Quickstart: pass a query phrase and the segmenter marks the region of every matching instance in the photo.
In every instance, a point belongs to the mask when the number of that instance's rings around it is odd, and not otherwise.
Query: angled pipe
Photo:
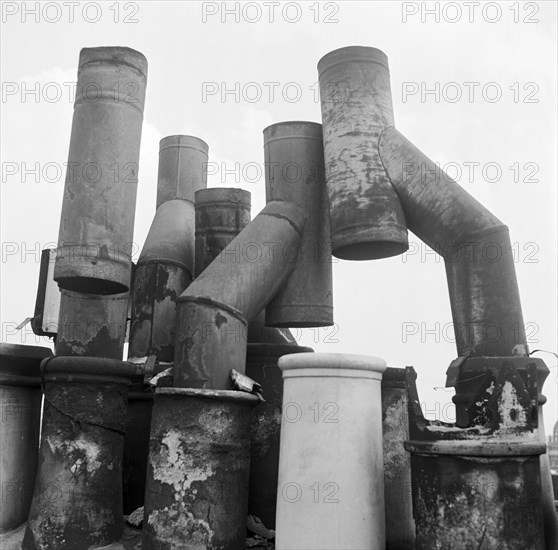
[[[215,259],[178,299],[174,376],[174,387],[192,387],[212,389],[231,389],[229,377],[231,368],[244,373],[246,359],[247,323],[255,318],[285,283],[292,272],[296,261],[294,254],[299,246],[306,217],[300,208],[290,203],[275,201],[269,203],[256,217]]]
[[[526,355],[528,350],[508,228],[495,216],[454,181],[393,127],[384,129],[379,142],[379,156],[402,204],[409,229],[444,258],[458,352],[459,356],[501,356]]]
[[[80,53],[76,94],[58,241],[54,278],[62,289],[95,294],[118,294],[129,290],[132,269],[131,254],[138,176],[138,166],[147,73],[147,61],[141,53],[126,47],[83,48]]]

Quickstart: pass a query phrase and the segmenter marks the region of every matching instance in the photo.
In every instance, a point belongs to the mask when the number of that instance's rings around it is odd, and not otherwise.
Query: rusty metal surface
[[[118,361],[76,357],[56,357],[43,362],[45,390],[45,401],[37,477],[30,513],[22,546],[23,550],[73,550],[105,545],[118,541],[122,532],[122,455],[124,440],[124,424],[126,413],[127,384],[135,367]]]
[[[132,240],[138,175],[138,165],[147,71],[147,61],[141,53],[126,47],[82,48],[80,55],[77,86],[59,234],[54,278],[63,289],[98,294],[112,294],[126,292],[130,286]]]
[[[492,355],[507,356],[528,354],[522,313],[512,251],[507,227],[394,128],[386,128],[380,137],[379,152],[387,173],[402,203],[409,229],[444,258],[457,345],[459,355]]]
[[[513,550],[525,549],[543,550],[545,546],[543,503],[539,458],[545,451],[545,445],[538,440],[538,404],[537,365],[530,363],[522,375],[513,363],[514,358],[501,358],[500,362],[488,366],[482,381],[477,381],[475,395],[475,410],[472,415],[472,425],[464,428],[443,422],[425,420],[421,410],[416,389],[416,372],[409,372],[407,377],[409,404],[410,440],[404,444],[411,453],[413,511],[416,524],[416,549]]]
[[[173,383],[174,387],[183,387],[228,390],[234,388],[229,374],[232,369],[244,374],[246,358],[247,334],[247,323],[237,310],[207,298],[184,297],[180,298],[177,320],[177,332]]]
[[[174,550],[179,548],[202,550],[245,550],[250,451],[249,447],[251,409],[258,401],[258,397],[241,392],[228,392],[170,388],[156,390],[151,434],[142,548],[146,550]]]
[[[123,511],[126,516],[144,504],[145,482],[146,477],[152,409],[153,405],[153,392],[142,383],[136,383],[129,388],[127,413],[125,425],[126,432],[124,446],[122,473],[123,499]]]
[[[37,466],[41,407],[40,373],[39,366],[43,358],[53,355],[48,348],[7,344],[1,343],[0,348],[0,475],[1,502],[0,511],[0,533],[15,529],[27,519],[32,497]]]
[[[90,356],[122,359],[126,332],[129,296],[129,292],[112,295],[95,295],[62,290],[61,295],[57,337],[56,342],[56,355]]]
[[[304,212],[293,204],[275,201],[269,203],[255,219],[237,236],[184,292],[178,299],[174,376],[174,387],[200,387],[222,389],[230,388],[229,374],[232,368],[243,374],[245,366],[247,338],[246,323],[254,319],[284,283],[294,268],[294,262],[288,254],[289,247],[299,245],[305,220]],[[258,255],[256,262],[249,251],[255,251]]]
[[[299,346],[295,344],[258,344],[248,343],[246,363],[246,375],[260,384],[265,401],[255,406],[252,412],[251,433],[251,447],[249,498],[248,511],[252,514],[260,518],[268,529],[275,529],[275,521],[278,479],[280,435],[283,393],[283,381],[281,371],[277,364],[279,357],[292,353],[314,352],[311,348]]]
[[[144,357],[155,353],[159,361],[172,361],[174,357],[176,314],[176,300],[191,281],[191,274],[176,264],[153,262],[139,264],[136,270],[134,279],[132,310],[128,357]]]
[[[342,259],[355,260],[377,259],[404,253],[408,248],[405,217],[397,196],[388,179],[378,153],[378,142],[383,129],[394,124],[390,85],[388,62],[386,55],[376,48],[354,46],[338,49],[327,54],[318,63],[327,185],[330,206],[331,234],[333,255]]]
[[[322,125],[312,122],[280,122],[264,129],[264,146],[266,186],[266,201],[281,200],[297,204],[308,214],[299,248],[295,269],[283,287],[266,307],[266,325],[281,327],[302,327],[331,326],[333,322],[332,264],[330,238],[329,209],[325,180],[322,132]]]
[[[408,408],[405,369],[387,367],[382,376],[382,409],[383,455],[386,531],[386,550],[414,550],[415,530],[412,508],[411,473],[410,454],[404,449],[404,443],[409,437]]]
[[[157,200],[156,205],[157,209],[166,201],[176,199],[183,199],[193,203],[195,191],[207,187],[208,144],[195,136],[181,135],[172,135],[161,139],[159,153]]]
[[[195,269],[196,276],[200,275],[204,270],[219,254],[250,222],[251,194],[247,190],[232,188],[211,188],[197,191],[195,195],[196,222]]]

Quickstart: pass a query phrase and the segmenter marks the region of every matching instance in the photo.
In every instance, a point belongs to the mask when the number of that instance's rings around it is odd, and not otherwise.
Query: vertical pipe
[[[406,381],[406,371],[413,368],[408,366],[407,369],[387,368],[382,377],[382,417],[385,497],[386,540],[386,550],[414,550],[415,529],[412,510],[411,473],[410,456],[403,446],[409,437],[408,404]]]
[[[171,362],[174,356],[176,299],[192,281],[194,274],[194,253],[195,217],[194,198],[196,190],[204,188],[206,184],[208,145],[196,136],[174,135],[163,138],[160,142],[157,194],[157,210],[148,235],[139,258],[134,278],[133,304],[130,337],[129,357],[144,357],[155,353],[159,361]]]
[[[56,342],[56,355],[63,355],[103,357],[122,360],[126,330],[129,296],[129,292],[113,295],[95,295],[61,290],[60,309]]]
[[[279,365],[283,372],[284,386],[277,508],[276,546],[282,550],[381,549],[385,548],[385,528],[381,401],[381,378],[387,364],[381,359],[367,356],[313,353],[287,355],[279,359]]]
[[[307,212],[307,219],[297,258],[295,269],[286,284],[266,307],[266,325],[282,327],[305,327],[328,326],[333,324],[332,270],[330,242],[329,210],[325,185],[325,175],[321,124],[297,121],[275,124],[264,129],[264,148],[266,172],[266,201],[280,200],[295,203]]]
[[[382,130],[394,124],[387,55],[376,48],[355,46],[338,49],[327,54],[318,63],[327,185],[330,207],[331,233],[333,256],[349,260],[362,260],[382,258],[404,253],[408,248],[405,217],[396,194],[387,177],[378,153],[378,143]]]
[[[195,194],[196,227],[195,262],[195,276],[199,276],[205,269],[236,236],[247,226],[250,221],[251,193],[242,189],[230,188],[211,188],[199,190]]]
[[[61,356],[45,360],[42,364],[45,389],[39,465],[33,498],[22,546],[23,550],[71,550],[109,545],[118,541],[122,533],[122,458],[126,409],[127,386],[135,371],[134,367],[112,359]]]
[[[1,505],[0,510],[0,533],[10,531],[20,526],[27,518],[31,502],[37,466],[41,409],[40,371],[39,366],[42,359],[53,354],[48,348],[0,343],[0,472]]]
[[[151,434],[142,548],[146,550],[173,550],[178,548],[204,550],[223,548],[230,550],[244,550],[246,545],[247,496],[250,454],[249,447],[251,407],[260,402],[256,396],[238,391],[220,391],[180,388],[161,388],[156,391]]]
[[[208,145],[202,140],[194,136],[182,135],[173,135],[163,138],[160,142],[157,196],[156,207],[158,208],[166,201],[176,199],[183,199],[193,203],[195,192],[207,186]]]
[[[146,84],[147,61],[141,53],[126,47],[82,48],[80,55],[77,86],[59,234],[57,255],[54,276],[60,287],[69,290],[99,294],[113,294],[129,290],[131,275],[131,255],[137,186],[139,153]]]

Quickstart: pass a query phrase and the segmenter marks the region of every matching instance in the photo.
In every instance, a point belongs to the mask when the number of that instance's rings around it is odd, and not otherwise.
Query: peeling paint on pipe
[[[147,61],[141,53],[126,47],[82,48],[80,55],[77,86],[66,178],[63,200],[54,278],[62,289],[97,294],[115,294],[129,291],[131,275],[131,254],[138,174],[139,153],[147,73]]]
[[[403,206],[409,229],[444,258],[459,356],[496,355],[500,356],[527,355],[528,351],[518,288],[508,230],[504,224],[446,174],[394,128],[386,128],[381,135],[379,146],[380,157]]]
[[[142,546],[143,550],[174,550],[180,548],[189,548],[199,550],[244,550],[246,542],[246,525],[250,452],[249,448],[251,408],[260,401],[256,396],[238,391],[218,391],[177,388],[163,388],[156,390],[151,435]]]
[[[185,135],[172,135],[164,138],[160,141],[157,194],[157,209],[166,201],[176,199],[183,199],[193,203],[195,192],[207,186],[207,174],[208,152],[209,148],[206,142],[197,137]]]
[[[129,292],[113,295],[95,295],[61,290],[60,310],[56,343],[56,356],[79,356],[102,357],[122,360],[126,331],[129,296]]]
[[[301,121],[277,123],[263,130],[266,173],[266,201],[283,200],[300,206],[308,215],[294,271],[277,295],[266,307],[265,321],[267,325],[279,327],[316,327],[333,325],[332,263],[330,241],[329,208],[326,188],[321,124]]]
[[[368,260],[388,257],[404,253],[408,248],[406,222],[399,200],[388,179],[378,153],[378,142],[383,129],[394,124],[387,55],[375,48],[355,46],[338,49],[327,54],[318,63],[327,185],[330,207],[331,233],[333,255],[341,259],[354,260]]]
[[[122,458],[126,409],[127,387],[136,370],[133,365],[110,359],[78,357],[54,357],[43,361],[45,401],[37,478],[29,517],[22,545],[23,550],[71,550],[107,545],[119,540],[122,533]]]
[[[130,338],[129,357],[144,357],[151,354],[156,354],[159,361],[172,361],[174,356],[176,313],[176,300],[192,280],[194,265],[194,249],[195,215],[193,203],[186,200],[174,199],[163,203],[157,210],[136,267],[134,278]]]
[[[26,521],[30,507],[37,466],[42,395],[40,388],[40,362],[53,354],[48,348],[0,343],[0,402],[1,406],[0,431],[0,485],[1,495],[0,518],[0,534],[15,529]]]
[[[174,387],[192,387],[216,389],[230,389],[229,373],[233,368],[242,373],[245,369],[247,337],[247,323],[255,318],[286,281],[294,268],[295,260],[290,253],[299,246],[306,215],[297,205],[275,201],[269,203],[258,215],[215,259],[178,299],[174,376]]]

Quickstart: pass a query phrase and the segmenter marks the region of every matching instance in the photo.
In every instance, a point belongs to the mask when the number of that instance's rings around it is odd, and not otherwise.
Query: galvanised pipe
[[[527,354],[527,345],[512,252],[507,227],[428,158],[394,128],[385,128],[379,142],[380,157],[403,206],[409,229],[444,258],[459,356],[477,356],[488,355],[507,356]]]
[[[280,357],[295,353],[313,353],[312,348],[299,346],[295,343],[249,343],[247,348],[246,375],[260,384],[265,401],[258,404],[252,411],[250,477],[248,512],[259,517],[268,529],[275,529],[281,425],[281,417],[283,394],[283,378],[278,363]]]
[[[39,465],[33,498],[22,546],[23,550],[71,550],[109,545],[119,540],[122,533],[122,459],[128,383],[137,371],[133,365],[116,360],[84,357],[53,357],[42,362],[45,402],[42,427]]]
[[[307,219],[295,269],[284,286],[266,307],[265,321],[267,325],[279,327],[302,327],[331,326],[333,322],[332,264],[330,238],[329,208],[325,186],[325,176],[322,133],[322,125],[312,122],[293,121],[275,124],[264,129],[264,145],[266,192],[266,201],[282,200],[296,204],[307,212]]]
[[[246,543],[246,525],[250,452],[249,448],[251,408],[260,401],[257,396],[239,391],[220,391],[180,388],[156,389],[151,433],[142,546],[143,550],[170,550],[179,549],[213,550],[224,548],[231,550],[244,550]]]
[[[250,222],[251,193],[245,190],[233,188],[211,188],[199,190],[195,194],[196,227],[195,250],[195,276],[199,276],[205,269],[221,252]]]
[[[41,409],[40,370],[39,366],[41,361],[52,354],[49,348],[0,343],[0,493],[1,497],[0,516],[0,534],[15,529],[26,521],[30,508],[37,466]]]
[[[385,544],[384,478],[383,469],[381,395],[381,377],[387,366],[381,358],[355,355],[306,353],[289,355],[279,358],[279,366],[283,373],[284,385],[277,506],[276,547],[282,550],[308,550],[383,549]]]
[[[129,357],[144,357],[155,353],[159,361],[173,361],[174,351],[176,316],[176,300],[192,280],[194,267],[194,247],[195,215],[193,203],[187,200],[175,199],[164,202],[157,210],[137,264],[134,276],[130,338]]]
[[[59,234],[57,255],[54,276],[60,287],[69,290],[99,294],[115,294],[129,291],[131,275],[131,255],[138,175],[138,165],[147,72],[147,61],[141,53],[126,47],[82,48],[80,55],[77,86]]]
[[[209,148],[206,142],[197,137],[186,135],[174,135],[163,138],[160,142],[158,174],[157,200],[156,205],[157,209],[166,201],[176,199],[184,199],[193,203],[195,192],[207,186],[207,174],[208,152]]]
[[[229,188],[211,188],[197,191],[195,196],[196,204],[196,250],[195,273],[197,278],[205,269],[221,252],[250,222],[250,210],[251,196],[249,192],[241,189]],[[265,326],[265,313],[263,309],[258,316],[248,325],[248,342],[286,343],[290,340],[294,340],[289,332],[279,329]]]
[[[246,359],[247,323],[255,318],[269,301],[273,298],[292,272],[296,259],[289,254],[299,246],[306,217],[304,211],[290,203],[274,201],[268,204],[258,215],[215,259],[178,299],[174,376],[174,387],[192,387],[214,389],[231,389],[230,369],[244,372]]]
[[[389,182],[378,154],[378,142],[383,129],[394,124],[387,55],[375,48],[355,46],[338,49],[327,54],[318,62],[327,186],[329,198],[333,256],[349,260],[367,260],[388,257],[404,253],[408,248],[407,232],[404,214],[396,194]]]
[[[67,355],[76,356],[103,357],[121,360],[123,356],[123,350],[126,332],[129,296],[129,292],[113,295],[95,295],[61,290],[60,311],[58,321],[58,331],[56,337],[56,355],[61,356]]]
[[[382,395],[382,417],[384,473],[386,536],[386,550],[414,550],[415,530],[412,508],[411,473],[410,456],[404,447],[404,442],[409,439],[408,397],[406,381],[407,373],[412,367],[403,368],[388,368],[383,372],[381,389]]]

